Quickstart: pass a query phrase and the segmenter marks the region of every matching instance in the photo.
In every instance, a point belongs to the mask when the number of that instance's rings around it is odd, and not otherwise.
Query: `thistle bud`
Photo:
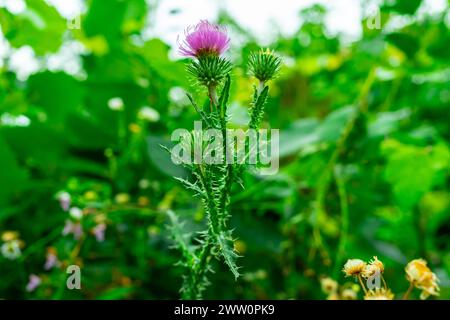
[[[257,52],[251,53],[248,66],[250,74],[259,80],[264,83],[265,82],[274,79],[277,75],[281,67],[281,58],[277,56],[274,52],[269,49],[261,50]]]

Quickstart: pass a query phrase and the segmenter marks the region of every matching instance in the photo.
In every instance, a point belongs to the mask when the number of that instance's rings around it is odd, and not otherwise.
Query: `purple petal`
[[[223,54],[229,47],[230,40],[225,29],[210,23],[206,20],[202,20],[194,27],[188,27],[185,31],[185,38],[181,43],[179,39],[177,40],[179,47],[179,53],[184,56],[191,57],[199,57],[206,54],[219,55]]]

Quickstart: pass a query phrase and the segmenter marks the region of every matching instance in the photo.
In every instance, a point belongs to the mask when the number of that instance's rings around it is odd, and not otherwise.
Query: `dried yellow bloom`
[[[356,300],[357,298],[357,292],[350,288],[349,288],[342,290],[341,295],[341,296],[343,300]]]
[[[408,263],[405,269],[407,278],[409,282],[417,288],[422,290],[420,297],[421,299],[425,299],[432,295],[439,295],[438,277],[428,268],[426,260],[420,259],[415,259]]]
[[[321,286],[321,288],[324,293],[331,294],[336,292],[338,288],[338,283],[334,280],[329,277],[325,277],[320,280]]]
[[[331,293],[327,298],[327,300],[340,300],[340,298],[338,294],[336,293]]]
[[[378,274],[382,274],[384,271],[384,264],[379,260],[378,260],[377,256],[375,256],[372,258],[374,259],[369,261],[369,264],[366,265],[362,273],[362,276],[366,278],[368,278],[378,273]]]
[[[374,290],[369,290],[365,296],[364,295],[364,300],[393,300],[394,296],[390,290],[388,289],[380,288],[378,288]]]
[[[343,270],[346,276],[356,276],[362,273],[366,265],[366,264],[363,260],[357,259],[349,259],[345,264]]]

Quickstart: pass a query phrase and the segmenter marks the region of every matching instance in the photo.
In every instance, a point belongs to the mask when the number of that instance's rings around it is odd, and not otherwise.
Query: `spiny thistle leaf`
[[[193,106],[194,108],[200,116],[202,120],[208,127],[212,127],[210,120],[204,111],[200,109],[194,99],[191,94],[187,93],[186,94],[190,102]]]
[[[224,257],[225,262],[236,279],[240,276],[238,269],[240,268],[236,264],[236,260],[239,256],[235,251],[233,245],[233,240],[231,236],[224,232],[221,232],[217,237],[217,243],[219,247],[220,253]]]
[[[196,183],[192,183],[182,178],[178,177],[173,177],[178,181],[179,181],[188,189],[192,190],[198,195],[202,197],[205,197],[204,192]]]
[[[191,234],[183,232],[184,227],[184,223],[180,222],[176,214],[172,211],[168,209],[167,214],[170,220],[171,224],[169,227],[173,241],[174,241],[174,247],[179,249],[182,253],[187,267],[193,264],[195,260],[194,247],[190,245]]]
[[[161,144],[159,146],[170,154],[173,159],[174,159],[184,167],[190,170],[192,170],[192,164],[189,164],[191,163],[185,161],[170,149],[166,146]]]
[[[227,107],[229,96],[230,89],[231,85],[231,78],[229,74],[226,75],[225,83],[220,96],[219,99],[219,103],[220,111],[222,112],[221,116],[224,120],[227,114]]]
[[[264,114],[264,107],[267,100],[269,87],[267,86],[266,85],[259,95],[254,95],[257,97],[253,103],[253,105],[250,111],[250,121],[249,126],[251,129],[255,129],[259,128],[262,119]],[[254,91],[257,91],[256,87]]]

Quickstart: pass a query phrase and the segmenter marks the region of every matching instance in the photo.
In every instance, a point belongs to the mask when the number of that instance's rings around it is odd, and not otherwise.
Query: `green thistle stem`
[[[211,106],[213,106],[217,107],[218,105],[218,98],[216,89],[216,85],[211,84],[207,86],[208,91],[208,95],[211,103]],[[211,110],[212,112],[212,109]]]
[[[205,164],[188,166],[197,179],[194,183],[179,178],[188,188],[193,190],[201,196],[208,221],[208,229],[201,235],[200,245],[195,248],[189,245],[190,236],[178,235],[178,246],[185,254],[182,264],[189,271],[184,278],[182,290],[182,299],[202,299],[202,293],[208,282],[206,275],[211,270],[211,258],[221,258],[236,278],[240,275],[235,260],[238,256],[234,249],[232,233],[226,226],[229,215],[229,206],[234,178],[241,175],[245,167],[241,165],[235,165],[230,156],[234,156],[231,149],[234,143],[228,145],[227,136],[227,108],[230,89],[230,78],[231,64],[225,59],[215,56],[208,56],[192,61],[187,68],[188,72],[196,78],[199,84],[206,87],[210,104],[210,114],[200,109],[190,95],[187,96],[208,128],[212,128],[221,130],[223,144],[222,153],[224,164]],[[261,75],[259,85],[255,90],[253,105],[251,110],[249,128],[258,130],[264,113],[264,107],[268,94],[268,88],[265,83],[274,77],[280,66],[280,60],[267,50],[254,58],[254,62],[250,67],[255,75]],[[224,85],[219,98],[217,91],[217,86],[223,81]],[[182,228],[171,228],[175,233]]]

